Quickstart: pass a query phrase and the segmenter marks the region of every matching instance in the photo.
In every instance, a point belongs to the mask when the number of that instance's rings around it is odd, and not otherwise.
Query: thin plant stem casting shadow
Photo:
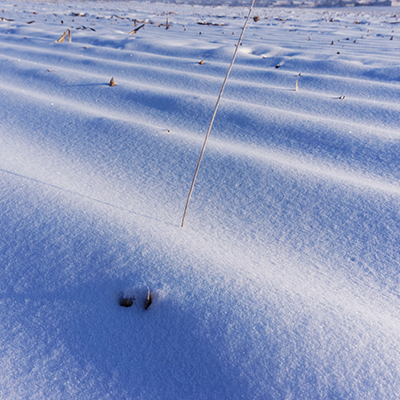
[[[183,228],[186,215],[191,197],[194,187],[195,182],[199,169],[205,150],[206,144],[214,121],[223,92],[233,65],[244,34],[247,25],[251,15],[254,6],[255,0],[252,0],[248,15],[237,43],[234,54],[223,83],[219,94],[213,114],[211,120],[204,142],[194,175],[190,189],[185,208],[181,224]]]

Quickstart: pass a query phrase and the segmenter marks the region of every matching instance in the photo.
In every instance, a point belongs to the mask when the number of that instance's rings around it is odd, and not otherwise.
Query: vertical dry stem
[[[183,228],[186,215],[194,187],[195,182],[199,169],[205,150],[206,144],[213,124],[222,95],[230,73],[234,63],[238,50],[240,47],[241,43],[244,33],[252,12],[255,1],[256,0],[252,0],[248,16],[246,20],[236,46],[234,54],[223,83],[217,100],[216,104],[209,127],[205,138],[201,152],[194,175],[190,189],[185,208],[181,224]]]
[[[145,303],[145,310],[147,310],[151,304],[152,302],[150,290],[148,287],[146,302]]]

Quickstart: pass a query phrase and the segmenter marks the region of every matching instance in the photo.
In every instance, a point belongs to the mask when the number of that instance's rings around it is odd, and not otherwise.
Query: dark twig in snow
[[[133,30],[129,32],[130,36],[132,34],[136,34],[138,30],[145,26],[145,24],[143,24]]]

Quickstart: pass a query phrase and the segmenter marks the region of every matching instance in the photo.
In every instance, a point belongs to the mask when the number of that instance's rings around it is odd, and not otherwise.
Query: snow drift
[[[1,1],[0,32],[0,180],[1,184],[0,299],[0,398],[171,399],[394,399],[400,391],[399,245],[400,63],[397,9],[257,9],[260,20],[249,25],[218,112],[183,230],[180,221],[201,145],[247,9],[147,3],[85,2],[63,4]],[[120,307],[118,300],[125,294],[136,298],[131,308]],[[68,28],[73,41],[55,42]],[[148,286],[152,294],[152,305],[144,311]],[[129,36],[136,23],[146,26]],[[165,30],[167,12],[171,26]],[[113,76],[117,86],[108,85]]]

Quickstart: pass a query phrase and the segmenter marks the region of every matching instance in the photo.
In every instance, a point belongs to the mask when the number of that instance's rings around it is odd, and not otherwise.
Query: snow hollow
[[[399,286],[400,210],[400,9],[367,7],[333,9],[255,8],[222,99],[196,183],[184,228],[180,224],[189,188],[215,103],[248,11],[246,7],[182,5],[140,2],[42,2],[0,1],[0,399],[396,399],[400,391],[400,290]],[[131,307],[120,307],[123,297],[133,300]],[[148,288],[152,304],[145,310]],[[56,43],[65,32],[65,41]]]

